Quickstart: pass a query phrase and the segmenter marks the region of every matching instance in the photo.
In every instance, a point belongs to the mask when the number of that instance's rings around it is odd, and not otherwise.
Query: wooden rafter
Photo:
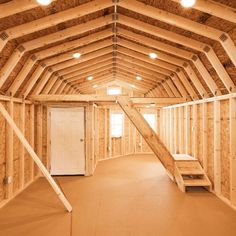
[[[38,7],[40,5],[34,0],[22,0],[20,1],[16,0],[12,0],[14,1],[7,2],[3,4],[0,4],[0,18],[2,18],[18,13],[34,8]],[[51,1],[55,1],[57,0],[53,0]]]
[[[203,12],[205,12],[209,14],[226,20],[231,22],[236,23],[236,16],[235,9],[225,5],[219,3],[211,0],[197,0],[193,7],[193,8]],[[178,2],[179,4],[179,0],[173,0],[171,1]]]
[[[216,94],[221,95],[221,93],[215,82],[201,61],[198,56],[188,51],[181,49],[172,46],[149,38],[145,36],[128,31],[129,30],[120,29],[118,32],[119,35],[121,35],[126,38],[129,38],[145,45],[145,46],[149,46],[151,45],[152,47],[157,49],[174,55],[189,60],[187,61],[192,61],[192,58],[196,58],[193,61],[194,64],[203,78],[213,94],[216,95]]]
[[[0,51],[1,51],[8,41],[17,38],[37,31],[42,30],[49,27],[54,26],[60,23],[84,16],[91,13],[110,7],[113,5],[112,1],[108,0],[95,0],[81,5],[77,7],[73,8],[44,17],[41,18],[27,23],[10,28],[4,31],[4,34],[7,35],[6,40],[0,40]]]
[[[236,54],[234,53],[236,49],[234,43],[230,37],[227,33],[214,28],[199,23],[185,18],[165,11],[145,4],[146,3],[139,2],[135,0],[122,0],[117,4],[120,6],[135,12],[142,12],[143,15],[147,15],[147,16],[164,22],[169,24],[195,33],[212,39],[217,41],[221,43],[222,47],[223,47],[234,64],[236,67]]]
[[[204,53],[205,54],[215,70],[229,92],[231,92],[236,91],[235,85],[234,84],[230,77],[221,63],[219,59],[211,46],[211,45],[206,44],[201,42],[182,35],[157,27],[129,17],[123,15],[119,15],[119,23],[120,23],[133,28],[147,33],[167,40],[196,50]]]

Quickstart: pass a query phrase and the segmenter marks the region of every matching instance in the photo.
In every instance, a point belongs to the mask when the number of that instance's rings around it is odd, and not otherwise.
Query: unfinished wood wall
[[[1,114],[0,115],[0,133],[1,131],[0,147],[0,206],[3,205],[21,191],[39,176],[39,172],[32,159],[10,127],[9,127]],[[18,99],[12,99],[6,97],[0,101],[12,116],[15,122],[24,134],[26,138],[34,148],[45,165],[47,165],[47,155],[45,152],[45,144],[47,136],[45,133],[45,128],[47,125],[45,116],[46,112],[46,108],[39,105],[36,106],[27,101],[22,101]],[[9,176],[11,181],[6,181]]]
[[[149,147],[146,142],[142,137],[129,119],[125,114],[124,119],[124,132],[122,137],[118,138],[111,137],[110,132],[110,116],[111,112],[115,111],[123,112],[118,106],[99,106],[97,109],[98,136],[99,144],[98,152],[99,154],[98,160],[102,160],[121,156],[125,155],[141,153],[153,153]],[[158,111],[155,109],[138,109],[142,113],[150,112],[158,114]],[[158,120],[158,115],[156,119]],[[157,130],[159,129],[157,126]],[[157,125],[158,127],[158,121]]]
[[[231,204],[236,205],[236,123],[236,97],[224,98],[218,100],[183,104],[162,109],[160,113],[160,120],[161,126],[160,135],[164,142],[172,153],[184,153],[192,155],[198,159],[212,181],[215,193],[224,200]]]

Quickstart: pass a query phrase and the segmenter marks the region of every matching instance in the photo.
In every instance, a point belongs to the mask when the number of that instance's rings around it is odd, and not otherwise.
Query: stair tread
[[[212,184],[206,179],[186,179],[188,180],[184,180],[184,186],[209,186]]]
[[[181,175],[204,175],[205,174],[203,170],[199,169],[192,169],[194,170],[188,169],[182,169],[184,170],[180,169],[179,172]]]

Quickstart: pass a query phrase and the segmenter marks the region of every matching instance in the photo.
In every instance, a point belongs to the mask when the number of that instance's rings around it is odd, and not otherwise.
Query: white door
[[[85,174],[85,160],[84,127],[84,108],[50,108],[50,124],[51,158],[51,175],[72,175]]]

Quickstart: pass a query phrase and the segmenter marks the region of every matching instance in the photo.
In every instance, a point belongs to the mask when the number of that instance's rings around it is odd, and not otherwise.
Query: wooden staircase
[[[156,133],[152,129],[149,125],[144,118],[133,105],[132,101],[127,97],[117,96],[117,102],[140,133],[154,153],[159,159],[163,165],[166,169],[168,174],[172,180],[177,182],[178,187],[184,192],[186,191],[188,187],[203,187],[211,189],[211,183],[208,178],[205,172],[201,166],[198,160],[188,155],[180,154],[172,155]]]
[[[133,106],[133,102],[129,99],[131,98],[119,96],[118,98],[117,96],[117,101],[120,106],[125,113],[140,133],[154,153],[159,159],[163,165],[165,167],[170,178],[174,180],[174,159],[172,155],[158,136],[149,125],[147,122],[137,109]]]
[[[173,155],[173,156],[175,160],[175,172],[174,174],[176,182],[178,186],[181,191],[185,192],[189,189],[195,187],[202,187],[207,188],[210,192],[211,188],[211,183],[204,170],[200,164],[198,160],[188,155],[182,154],[176,154],[178,155]]]

